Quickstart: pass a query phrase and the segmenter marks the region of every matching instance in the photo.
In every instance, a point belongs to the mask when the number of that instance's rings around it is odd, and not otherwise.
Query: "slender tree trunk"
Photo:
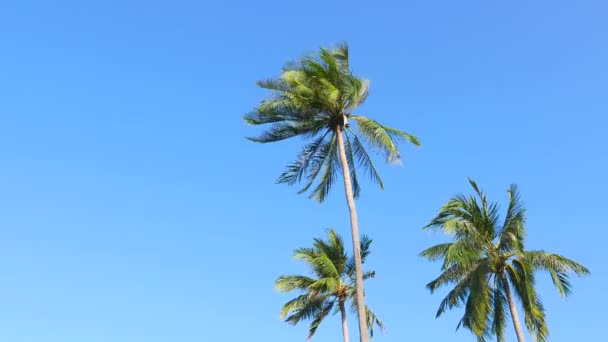
[[[339,155],[342,167],[346,198],[350,214],[351,229],[353,246],[353,251],[355,259],[356,292],[357,308],[360,338],[361,342],[368,342],[365,304],[364,299],[363,274],[362,269],[362,264],[360,248],[360,242],[357,213],[353,193],[349,167],[346,155],[342,127],[337,127],[337,139],[339,147]]]
[[[341,314],[342,324],[343,342],[349,342],[348,328],[347,323],[346,311],[345,307],[345,303],[343,299],[339,299],[339,305]]]
[[[509,304],[510,311],[513,323],[517,336],[518,342],[525,342],[523,331],[520,323],[516,306],[511,293],[510,286],[504,273],[503,272],[501,276],[505,286],[505,290]]]

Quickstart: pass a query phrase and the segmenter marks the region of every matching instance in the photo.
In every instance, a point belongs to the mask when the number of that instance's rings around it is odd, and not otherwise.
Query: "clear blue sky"
[[[361,112],[421,137],[423,148],[404,148],[404,167],[381,167],[387,189],[383,192],[366,183],[359,205],[362,230],[375,238],[368,266],[377,270],[377,279],[368,282],[367,300],[389,327],[374,341],[472,341],[468,331],[454,332],[461,311],[434,319],[440,295],[431,296],[423,286],[439,272],[438,265],[419,260],[417,253],[443,237],[419,230],[452,194],[468,190],[467,177],[474,177],[494,199],[504,203],[508,184],[518,182],[528,209],[529,247],[559,252],[589,266],[593,277],[574,281],[575,293],[563,302],[546,277],[541,277],[539,287],[546,305],[553,342],[597,341],[605,331],[606,285],[606,227],[608,95],[608,7],[604,1],[397,1],[393,2],[257,1],[5,1],[0,6],[0,341],[17,342],[304,341],[307,326],[292,327],[279,321],[280,305],[290,297],[274,292],[273,279],[280,274],[304,271],[290,256],[293,248],[306,245],[331,226],[348,237],[348,216],[340,186],[322,206],[274,182],[284,165],[295,157],[297,142],[264,147],[243,139],[257,131],[240,119],[264,97],[254,81],[277,74],[283,63],[326,44],[349,41],[354,72],[371,80],[371,95]],[[340,337],[339,320],[329,319],[319,330],[314,341],[337,341]]]

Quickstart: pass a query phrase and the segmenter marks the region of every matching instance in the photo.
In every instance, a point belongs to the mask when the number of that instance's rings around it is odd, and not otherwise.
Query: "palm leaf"
[[[358,130],[368,143],[371,146],[376,149],[385,153],[388,163],[398,163],[400,159],[400,154],[397,145],[397,141],[402,140],[406,140],[417,146],[420,144],[417,138],[407,133],[391,128],[382,125],[376,121],[362,116],[356,116],[354,115],[349,117],[357,122]]]
[[[472,271],[458,264],[455,264],[446,269],[440,276],[426,285],[426,286],[432,293],[439,288],[445,285],[449,284],[458,283],[467,278]]]
[[[324,160],[323,174],[319,183],[316,187],[311,193],[310,197],[318,201],[316,202],[322,203],[326,198],[329,192],[335,181],[336,175],[336,170],[340,167],[338,158],[337,157],[337,143],[332,143],[327,154],[327,159]],[[315,171],[315,175],[317,174]]]
[[[451,243],[444,243],[436,245],[426,249],[419,254],[419,256],[427,259],[431,261],[434,261],[443,258],[447,255],[449,249],[452,245],[453,243],[449,242]]]
[[[324,168],[327,168],[327,163],[336,163],[335,156],[337,152],[337,140],[335,134],[333,134],[330,141],[322,146],[318,153],[314,155],[309,163],[309,169],[307,173],[307,183],[297,194],[301,194],[307,191],[313,185],[319,174]]]
[[[311,298],[307,295],[301,295],[287,302],[282,309],[280,317],[285,319],[286,322],[293,325],[297,324],[302,320],[307,320],[311,319],[321,310],[324,303],[324,298],[316,297]]]
[[[324,128],[324,124],[315,122],[307,123],[283,122],[274,123],[271,128],[257,137],[248,137],[248,139],[254,142],[263,143],[275,142],[303,135],[309,135],[311,136],[317,134],[320,130]]]
[[[308,171],[311,165],[311,161],[324,157],[324,147],[328,144],[324,142],[326,137],[330,132],[329,129],[326,133],[311,143],[304,146],[297,160],[291,163],[287,166],[286,171],[281,174],[277,181],[279,183],[285,183],[289,185],[293,185],[301,180],[303,175]]]
[[[436,314],[436,318],[440,317],[446,310],[458,307],[464,303],[465,303],[468,296],[470,289],[471,275],[470,273],[466,276],[461,278],[458,283],[444,298],[441,302],[438,309]],[[432,292],[438,287],[432,282],[426,285]]]
[[[590,271],[582,265],[574,261],[559,255],[542,251],[526,251],[524,255],[524,262],[532,266],[533,270],[547,271],[550,275],[554,284],[563,298],[567,297],[571,292],[571,284],[568,276],[568,272],[572,272],[579,276],[589,275]]]
[[[492,303],[493,315],[491,325],[492,332],[497,338],[497,342],[506,342],[505,336],[506,324],[506,316],[505,312],[507,304],[507,300],[505,288],[509,284],[505,284],[500,276],[495,276],[495,285],[492,296]]]
[[[365,263],[366,259],[371,253],[371,244],[373,241],[369,236],[364,234],[360,239],[360,252],[362,263],[363,264]],[[345,274],[354,279],[355,265],[354,255],[348,259],[345,270]]]
[[[306,276],[296,275],[283,275],[278,278],[275,282],[275,286],[279,291],[284,292],[290,292],[296,289],[303,290],[307,289],[309,286],[315,282],[315,280],[311,278]]]
[[[470,330],[479,338],[484,337],[487,333],[487,318],[491,310],[491,290],[487,282],[487,275],[489,271],[487,262],[481,262],[476,269],[471,275],[469,283],[469,292],[465,307],[465,312],[461,320],[462,325]]]
[[[380,176],[372,160],[360,140],[350,128],[345,132],[349,132],[352,136],[352,151],[357,161],[357,167],[361,167],[368,175],[371,181],[379,185],[381,189],[384,189],[384,185]]]
[[[317,329],[324,319],[331,311],[333,307],[335,304],[335,300],[333,301],[329,301],[325,302],[324,306],[317,312],[314,318],[311,322],[309,329],[309,334],[307,338],[307,339],[311,339],[314,335],[315,334]]]
[[[517,186],[513,183],[508,190],[509,196],[509,203],[504,222],[499,239],[499,247],[501,251],[506,252],[513,250],[513,249],[520,250],[524,249],[523,241],[525,237],[525,233],[524,226],[526,217],[525,216],[525,209],[522,204]]]

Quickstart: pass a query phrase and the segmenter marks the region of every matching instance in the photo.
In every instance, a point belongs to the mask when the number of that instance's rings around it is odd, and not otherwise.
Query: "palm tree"
[[[302,291],[303,293],[285,304],[281,313],[281,318],[287,322],[294,325],[305,319],[311,319],[308,338],[313,336],[321,322],[331,313],[335,314],[340,311],[341,317],[343,338],[344,342],[349,342],[346,312],[346,303],[351,302],[351,308],[355,313],[357,306],[355,283],[355,262],[354,257],[348,256],[345,250],[342,238],[333,230],[329,230],[327,242],[321,239],[314,239],[313,248],[299,248],[294,251],[294,258],[305,261],[312,270],[313,277],[301,275],[285,275],[278,278],[275,283],[278,290],[284,292],[290,292],[296,290]],[[366,325],[372,338],[374,324],[384,330],[384,325],[366,305]],[[360,246],[362,263],[370,253],[371,239],[364,235],[361,240]],[[375,271],[364,272],[364,279],[375,277]]]
[[[444,206],[426,228],[440,230],[452,237],[452,242],[439,244],[423,251],[420,255],[430,260],[443,260],[442,274],[426,286],[433,292],[442,286],[455,285],[442,301],[437,312],[437,318],[448,309],[464,305],[465,312],[457,327],[463,326],[469,329],[482,341],[495,334],[498,342],[505,341],[506,310],[508,306],[518,341],[523,342],[524,337],[513,295],[519,298],[525,317],[525,323],[528,330],[537,341],[546,341],[548,331],[543,305],[535,289],[535,272],[540,271],[548,272],[562,297],[569,295],[571,291],[571,285],[568,274],[572,272],[580,276],[591,274],[588,269],[576,262],[560,255],[541,251],[528,251],[524,249],[526,212],[521,201],[516,185],[511,185],[508,191],[509,201],[504,220],[500,219],[496,202],[489,204],[485,195],[473,180],[468,179],[478,197],[459,195],[455,196]]]
[[[373,181],[383,188],[383,183],[366,148],[371,147],[374,151],[384,153],[388,163],[398,163],[400,158],[397,142],[408,141],[415,145],[420,145],[417,138],[405,132],[385,126],[369,118],[353,113],[368,97],[369,82],[353,75],[350,69],[348,48],[345,44],[333,49],[320,49],[318,56],[307,57],[285,66],[279,78],[259,81],[257,85],[272,92],[271,97],[263,101],[252,113],[245,115],[245,121],[253,125],[272,125],[262,135],[248,139],[260,143],[274,142],[296,137],[301,137],[310,141],[303,148],[294,162],[290,163],[278,179],[279,183],[293,185],[300,182],[306,183],[299,193],[305,193],[312,187],[310,197],[323,202],[335,181],[337,171],[341,170],[350,217],[356,280],[360,341],[366,342],[365,309],[358,222],[355,200],[361,194],[357,168],[362,168]],[[356,131],[349,120],[356,122]]]

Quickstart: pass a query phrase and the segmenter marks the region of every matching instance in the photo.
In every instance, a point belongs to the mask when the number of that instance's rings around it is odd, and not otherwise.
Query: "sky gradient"
[[[254,81],[279,74],[281,65],[321,46],[348,41],[354,73],[371,80],[371,93],[359,112],[420,137],[422,148],[404,147],[402,167],[380,166],[386,187],[385,192],[366,182],[358,204],[361,230],[375,239],[367,265],[378,273],[366,286],[368,304],[387,323],[388,331],[377,334],[373,341],[473,341],[468,330],[455,331],[462,310],[434,319],[442,294],[431,295],[423,286],[439,273],[439,265],[423,261],[416,254],[444,237],[421,230],[443,203],[458,192],[470,192],[466,177],[471,177],[505,208],[509,183],[517,182],[528,211],[528,248],[561,253],[590,267],[592,277],[574,281],[574,294],[564,302],[546,276],[539,277],[539,290],[546,307],[552,342],[596,341],[603,332],[603,310],[607,305],[605,247],[608,237],[605,222],[608,165],[606,144],[608,79],[608,6],[605,1],[379,1],[373,2],[337,1],[49,1],[7,0],[0,4],[0,307],[0,340],[15,342],[178,342],[305,341],[307,325],[293,327],[279,321],[280,306],[290,298],[272,289],[276,276],[306,270],[290,256],[294,248],[307,245],[331,226],[349,240],[349,220],[340,183],[323,206],[274,181],[287,163],[294,159],[301,141],[259,146],[244,139],[260,131],[243,123],[242,116],[266,96]],[[337,341],[340,337],[339,319],[331,318],[320,327],[313,341]],[[350,320],[351,336],[356,336],[354,315]]]

